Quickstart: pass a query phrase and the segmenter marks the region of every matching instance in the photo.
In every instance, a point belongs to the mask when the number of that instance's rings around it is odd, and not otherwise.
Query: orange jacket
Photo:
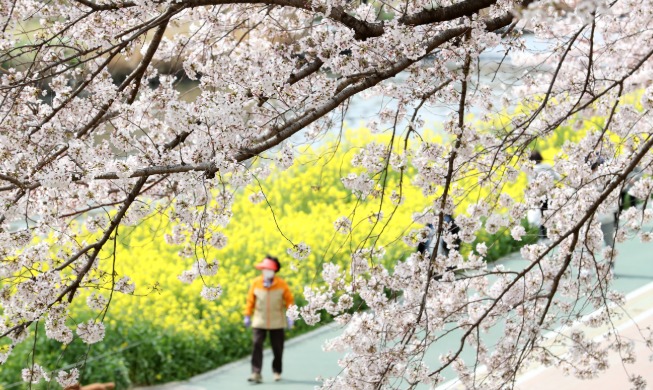
[[[282,329],[286,327],[285,311],[294,302],[292,294],[286,282],[275,276],[270,287],[264,287],[263,280],[263,276],[258,276],[253,282],[249,290],[246,304],[244,312],[245,316],[252,316],[252,327],[262,329]]]

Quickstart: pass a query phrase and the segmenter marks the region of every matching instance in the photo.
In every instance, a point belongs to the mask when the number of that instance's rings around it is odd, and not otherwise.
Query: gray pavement
[[[273,389],[279,390],[286,389],[312,389],[321,383],[316,378],[338,375],[339,369],[337,361],[339,354],[323,352],[321,347],[325,340],[336,337],[340,332],[339,328],[333,324],[329,324],[311,332],[286,341],[284,350],[283,369],[283,379],[277,383],[273,381],[271,368],[272,354],[270,349],[265,350],[264,355],[263,384],[254,384],[246,381],[251,371],[249,358],[237,361],[200,375],[191,378],[187,381],[170,383],[163,385],[141,388],[141,390],[213,390],[250,389],[254,388],[258,390]]]
[[[554,388],[558,390],[575,390],[620,389],[629,387],[629,375],[640,375],[649,385],[653,383],[653,365],[650,358],[652,351],[647,345],[646,337],[649,332],[647,328],[653,327],[653,283],[650,283],[628,294],[627,315],[621,318],[615,318],[614,328],[603,327],[591,329],[586,329],[586,335],[595,342],[605,345],[602,336],[609,331],[616,331],[623,342],[632,343],[634,352],[637,359],[633,362],[625,365],[619,353],[611,351],[608,356],[608,369],[600,375],[590,379],[580,380],[571,375],[566,375],[560,367],[556,366],[545,367],[536,365],[523,373],[518,379],[516,388],[526,390],[544,390]],[[557,353],[562,354],[567,349],[557,346]],[[568,335],[572,328],[568,328],[563,334]]]
[[[338,335],[340,331],[333,323],[291,340],[287,341],[284,356],[284,370],[283,379],[279,382],[272,381],[271,362],[271,351],[267,350],[264,355],[263,384],[254,385],[246,381],[250,373],[249,359],[244,359],[216,369],[181,382],[177,382],[146,388],[150,390],[187,390],[250,389],[255,386],[256,390],[277,389],[311,389],[320,384],[319,378],[338,375],[339,369],[337,362],[340,354],[324,352],[321,347],[325,341]],[[616,278],[614,288],[625,293],[630,293],[638,289],[649,291],[648,284],[653,284],[653,245],[640,243],[638,239],[634,238],[617,246],[619,253],[615,265]],[[450,346],[442,345],[437,351],[432,348],[424,358],[425,363],[433,362],[432,366],[436,365],[440,354],[454,347],[458,341],[453,333]],[[516,253],[497,262],[511,269],[521,269],[526,262]],[[640,300],[633,316],[649,308],[648,303],[653,308],[653,288],[650,288],[650,295],[652,299]],[[490,338],[499,337],[502,331],[498,326],[486,336]],[[441,388],[457,388],[455,381],[449,381]],[[547,375],[562,377],[562,373],[546,371]],[[447,379],[453,379],[453,373],[449,372],[443,373]],[[568,388],[574,387],[575,380],[572,380]],[[623,382],[623,389],[630,384]],[[556,390],[567,388],[561,385]]]

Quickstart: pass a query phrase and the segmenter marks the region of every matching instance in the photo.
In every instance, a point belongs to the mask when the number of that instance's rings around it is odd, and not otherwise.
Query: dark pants
[[[548,210],[548,198],[546,198],[542,203],[540,207],[541,213],[541,224],[539,228],[539,238],[546,239],[547,237],[547,230],[545,226],[544,225],[544,211]]]
[[[263,345],[267,334],[269,331],[272,349],[274,358],[272,364],[273,372],[280,374],[282,373],[282,358],[285,335],[285,329],[265,329],[253,328],[253,350],[251,363],[253,373],[261,373],[263,358]]]
[[[619,210],[622,211],[626,210],[629,207],[636,207],[640,201],[640,200],[630,195],[629,195],[627,191],[620,192]]]

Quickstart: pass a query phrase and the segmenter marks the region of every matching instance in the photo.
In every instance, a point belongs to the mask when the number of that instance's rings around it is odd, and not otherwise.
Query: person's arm
[[[256,300],[256,297],[254,293],[254,284],[252,284],[248,292],[247,297],[244,313],[245,316],[250,316],[253,314]]]
[[[286,309],[290,307],[294,302],[294,299],[292,294],[287,284],[286,283],[284,287],[283,298]]]

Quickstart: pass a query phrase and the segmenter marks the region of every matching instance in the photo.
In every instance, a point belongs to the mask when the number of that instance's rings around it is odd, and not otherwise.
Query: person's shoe
[[[273,375],[274,381],[279,381],[283,378],[281,378],[281,374],[279,373],[274,373]]]
[[[260,383],[262,383],[262,377],[260,373],[252,373],[250,377],[248,379],[249,382]]]

